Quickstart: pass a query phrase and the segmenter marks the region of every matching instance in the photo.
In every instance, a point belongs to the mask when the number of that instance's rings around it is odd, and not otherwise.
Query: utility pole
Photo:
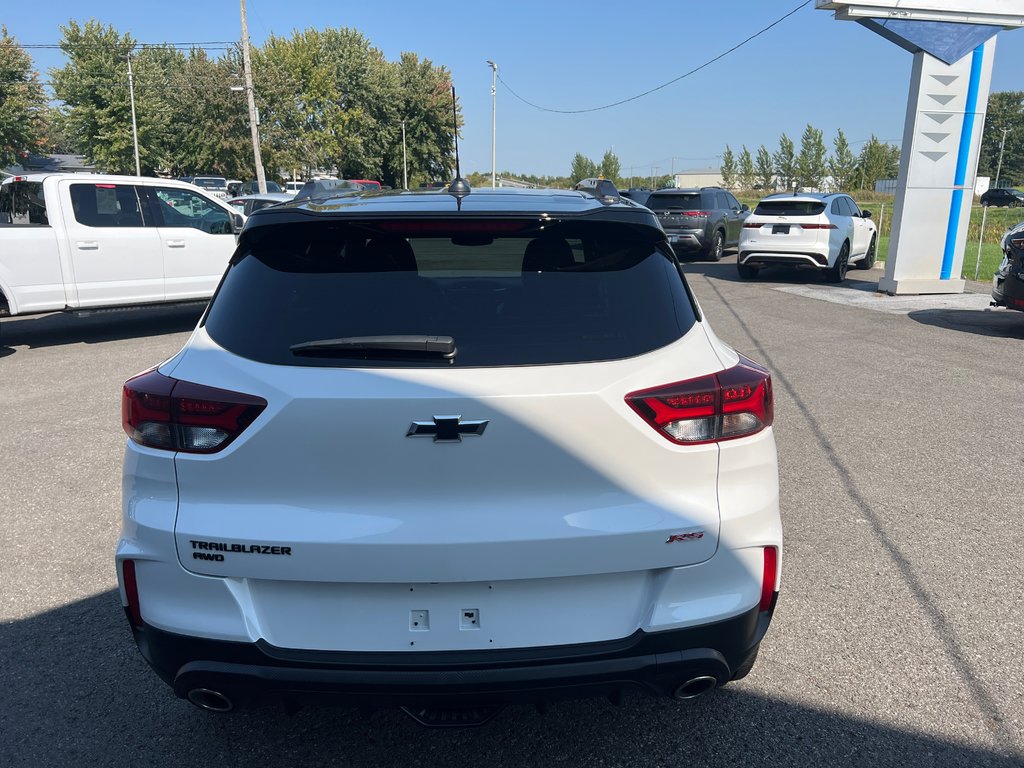
[[[496,86],[497,66],[495,62],[488,59],[486,63],[492,68],[492,84],[491,88],[492,102],[492,189],[496,188]]]
[[[997,172],[993,188],[998,188],[1001,170],[1001,166],[1002,162],[1006,136],[1010,129],[1005,127],[1002,131],[1002,136],[997,167]]]
[[[131,117],[136,175],[141,177],[141,172],[136,118],[133,77],[131,58],[130,52],[127,56],[128,72],[128,76],[130,95]]]
[[[403,165],[403,189],[408,190],[408,175],[407,152],[405,121],[403,120],[401,124],[402,130]]]
[[[240,0],[242,47],[245,88],[247,97],[255,166],[259,192],[264,195],[267,191],[265,174],[263,166],[259,140],[258,118],[255,103],[252,76],[245,0]]]

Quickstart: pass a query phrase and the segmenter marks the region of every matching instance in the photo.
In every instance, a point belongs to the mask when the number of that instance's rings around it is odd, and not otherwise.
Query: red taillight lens
[[[682,211],[680,215],[684,216],[701,217],[706,217],[712,215],[710,211],[693,210],[689,211]]]
[[[212,453],[223,449],[257,418],[268,404],[263,398],[173,379],[153,370],[129,379],[124,385],[122,403],[122,426],[133,442],[153,448],[192,453]]]
[[[131,560],[123,560],[122,565],[123,582],[127,601],[127,610],[131,623],[136,626],[142,626],[143,623],[141,613],[136,576],[135,561]]]
[[[764,548],[764,558],[763,577],[761,595],[759,606],[760,611],[770,610],[774,596],[778,573],[778,551],[776,547],[770,546]]]
[[[743,224],[743,228],[760,229],[763,225],[762,223],[746,222]]]
[[[802,223],[798,225],[806,230],[827,229],[837,229],[838,227],[834,224],[828,223],[824,224],[812,223]]]
[[[673,442],[690,445],[729,440],[754,434],[773,424],[773,397],[770,373],[763,367],[740,355],[740,362],[732,368],[715,374],[652,389],[631,393],[626,396],[626,402],[653,427]]]

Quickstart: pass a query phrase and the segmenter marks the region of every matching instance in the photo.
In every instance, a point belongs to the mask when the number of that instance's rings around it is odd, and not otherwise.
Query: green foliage
[[[858,157],[856,174],[860,189],[874,189],[876,180],[897,178],[899,170],[900,148],[881,141],[872,134],[871,138],[866,142]]]
[[[32,59],[27,53],[7,31],[6,27],[0,26],[0,168],[16,163],[25,152],[38,149],[44,133],[44,117],[46,109],[46,99],[37,74],[32,68]]]
[[[782,189],[788,191],[794,188],[797,175],[797,167],[794,142],[784,133],[779,138],[779,147],[773,156],[775,172]]]
[[[754,166],[754,177],[757,188],[766,192],[770,191],[774,189],[775,172],[772,156],[764,144],[758,150]]]
[[[583,179],[595,177],[600,173],[596,163],[581,153],[577,152],[572,161],[570,171],[570,178],[573,185]]]
[[[856,178],[857,158],[853,155],[843,131],[839,129],[833,143],[834,151],[828,162],[828,169],[833,181],[833,185],[837,191],[847,191],[853,188]]]
[[[750,152],[744,144],[738,160],[738,176],[737,181],[738,185],[741,190],[749,190],[754,187],[755,179],[755,171],[752,157]]]
[[[722,160],[720,170],[723,180],[723,184],[725,188],[731,189],[735,187],[737,178],[737,169],[734,154],[728,144],[725,149],[722,155]]]
[[[979,175],[988,175],[994,185],[998,169],[1000,186],[1017,186],[1024,185],[1024,91],[993,92],[989,97],[978,170]],[[1006,129],[1002,167],[999,167],[1000,146],[1003,141],[1003,130]]]
[[[600,175],[618,185],[620,180],[621,168],[621,164],[619,159],[610,148],[605,153],[602,160],[600,168]]]
[[[820,189],[827,171],[826,159],[827,155],[827,150],[823,141],[822,131],[808,124],[803,132],[800,151],[797,161],[797,181],[800,188]]]

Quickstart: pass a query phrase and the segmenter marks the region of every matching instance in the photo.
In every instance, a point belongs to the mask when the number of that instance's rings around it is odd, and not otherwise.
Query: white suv
[[[842,282],[850,265],[868,270],[874,265],[876,249],[876,226],[870,219],[871,211],[862,211],[847,194],[781,193],[764,198],[744,223],[740,236],[737,263],[740,277],[746,279],[755,278],[761,266],[782,265],[808,267],[823,271],[830,282]]]
[[[201,323],[179,354],[124,384],[124,525],[116,556],[123,603],[141,653],[177,694],[210,711],[326,697],[365,706],[400,705],[427,725],[475,722],[506,702],[619,692],[632,685],[683,700],[747,674],[770,621],[779,587],[782,545],[771,380],[768,372],[719,341],[704,320],[654,214],[633,203],[566,191],[487,190],[459,200],[437,192],[363,196],[343,194],[262,209],[249,218],[230,266]]]

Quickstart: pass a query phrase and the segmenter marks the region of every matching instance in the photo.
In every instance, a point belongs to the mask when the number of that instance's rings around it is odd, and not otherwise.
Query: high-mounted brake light
[[[268,404],[263,398],[174,379],[152,370],[131,378],[124,384],[122,402],[122,426],[133,442],[152,448],[191,453],[212,453],[223,449],[257,418]]]
[[[668,439],[678,444],[695,445],[739,438],[758,433],[773,423],[773,399],[771,377],[766,369],[741,355],[739,363],[732,368],[711,375],[632,393],[626,396],[626,402],[648,423]]]

